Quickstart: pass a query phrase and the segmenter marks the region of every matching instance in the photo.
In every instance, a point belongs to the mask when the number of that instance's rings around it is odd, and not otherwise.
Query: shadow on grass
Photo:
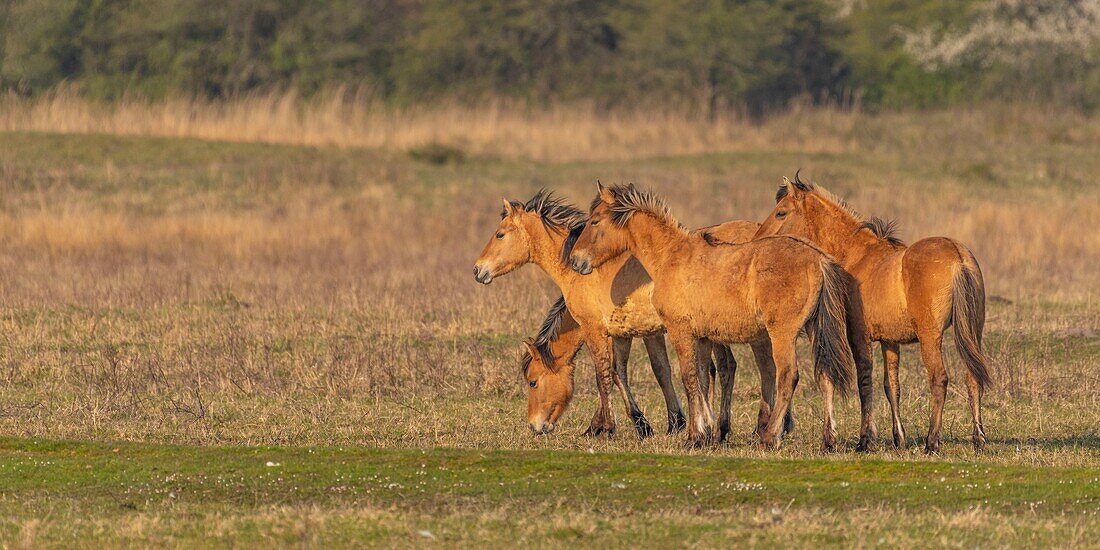
[[[987,440],[989,444],[1032,446],[1051,449],[1064,448],[1087,448],[1100,450],[1100,434],[1092,433],[1087,433],[1078,435],[1046,438],[1020,438],[1016,437],[1006,438],[991,438]]]
[[[1002,446],[1016,446],[1037,447],[1045,449],[1054,449],[1077,448],[1100,450],[1100,434],[1090,432],[1078,435],[1042,438],[1030,437],[1026,438],[1014,437],[987,437],[987,445]],[[953,444],[970,445],[972,440],[968,437],[944,436],[941,441],[946,444]],[[918,446],[923,447],[927,437],[908,438],[909,447]],[[887,442],[886,447],[893,447]]]

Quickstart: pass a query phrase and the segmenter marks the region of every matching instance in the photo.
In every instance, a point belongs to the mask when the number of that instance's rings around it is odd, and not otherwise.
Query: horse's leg
[[[974,447],[976,451],[981,451],[986,443],[984,428],[981,415],[981,403],[983,390],[977,379],[967,369],[967,388],[973,423],[972,439]]]
[[[900,392],[899,377],[900,345],[893,342],[881,342],[881,348],[884,364],[884,390],[891,409],[893,441],[896,448],[905,449],[907,444],[906,437],[900,416]]]
[[[718,369],[716,365],[716,360],[714,346],[708,342],[703,342],[700,347],[698,353],[699,371],[699,381],[701,392],[708,403],[713,403],[713,394],[715,386],[715,380]]]
[[[737,366],[735,358],[728,346],[718,343],[711,343],[718,366],[718,372],[721,382],[721,400],[719,418],[719,442],[724,442],[730,431],[730,420],[732,400],[732,394]]]
[[[871,342],[866,339],[866,332],[862,332],[850,338],[850,345],[853,352],[856,368],[857,388],[860,405],[860,427],[859,438],[856,448],[856,452],[868,452],[874,449],[877,443],[877,432],[874,421],[874,414],[873,397],[875,393],[873,372],[874,364],[871,348]]]
[[[630,351],[632,342],[632,338],[612,338],[613,358],[616,374],[615,383],[619,390],[627,409],[627,413],[632,420],[639,437],[643,439],[652,435],[652,429],[633,396],[629,383],[628,367]]]
[[[942,333],[933,329],[917,335],[920,342],[922,359],[926,369],[931,393],[931,410],[928,433],[925,448],[926,453],[937,453],[940,449],[942,426],[942,415],[948,383],[948,375],[943,363],[941,344],[942,344]]]
[[[795,341],[796,331],[780,334],[774,331],[768,334],[771,338],[772,356],[776,370],[776,393],[775,404],[772,409],[768,425],[761,436],[761,445],[765,447],[778,448],[782,437],[782,432],[786,414],[790,406],[797,380]]]
[[[707,346],[703,345],[686,330],[678,330],[672,326],[667,326],[668,333],[678,353],[681,376],[688,402],[688,443],[697,446],[703,445],[713,437],[713,416],[709,405],[701,391],[699,380],[700,371],[698,359],[701,349],[706,352]]]
[[[662,334],[643,339],[645,344],[653,372],[663,394],[668,414],[668,434],[682,430],[686,424],[683,410],[672,380],[671,366],[669,362],[665,340]]]
[[[760,403],[756,425],[752,433],[756,436],[762,435],[767,426],[775,400],[775,365],[772,358],[770,340],[764,340],[750,344],[760,376]],[[788,432],[793,429],[793,413],[789,410],[785,419],[783,431]]]
[[[610,338],[605,335],[596,334],[586,338],[586,343],[595,364],[597,389],[599,396],[599,407],[593,417],[584,435],[594,437],[604,435],[611,437],[615,432],[615,420],[610,405],[610,391],[615,377],[613,369],[613,353]]]

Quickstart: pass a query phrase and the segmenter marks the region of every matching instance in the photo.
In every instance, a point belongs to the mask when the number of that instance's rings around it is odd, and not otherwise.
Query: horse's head
[[[598,196],[593,202],[588,221],[573,247],[569,257],[569,263],[573,270],[581,274],[587,274],[607,261],[618,256],[629,248],[629,235],[625,227],[616,221],[612,207],[616,204],[616,197],[613,190],[597,182]]]
[[[531,260],[531,250],[529,238],[522,224],[523,217],[528,214],[522,203],[504,199],[501,220],[492,236],[475,263],[474,270],[475,279],[482,284],[489,284],[494,278],[511,272]]]
[[[527,417],[530,428],[537,435],[552,433],[558,421],[567,408],[573,396],[573,368],[570,358],[554,358],[546,346],[539,346],[531,339],[525,339],[524,344],[526,349],[522,360],[523,374],[528,390],[528,406]]]
[[[797,172],[794,181],[784,176],[776,195],[776,206],[770,215],[761,225],[756,234],[756,237],[781,234],[787,234],[807,237],[810,230],[811,216],[814,206],[811,198],[813,188],[811,184],[801,181]]]

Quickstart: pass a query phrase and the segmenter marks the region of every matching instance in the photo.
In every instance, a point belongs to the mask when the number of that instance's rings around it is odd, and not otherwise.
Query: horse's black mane
[[[854,218],[861,222],[857,230],[868,229],[877,237],[883,240],[892,246],[905,246],[904,242],[898,235],[900,228],[896,219],[885,220],[879,217],[873,216],[866,220],[843,199],[811,182],[805,182],[800,179],[798,170],[793,181],[789,182],[797,189],[807,193],[817,191],[818,195],[834,203]],[[781,184],[776,194],[776,202],[778,203],[789,194],[789,187]]]
[[[657,218],[674,226],[682,228],[681,224],[673,217],[667,203],[662,199],[653,193],[640,191],[631,183],[629,184],[615,184],[605,187],[614,197],[614,202],[610,207],[611,217],[615,224],[623,226],[635,212],[641,212],[653,215]],[[598,194],[590,206],[590,211],[595,209],[603,200]]]
[[[905,246],[904,242],[897,234],[899,230],[899,225],[896,219],[887,220],[877,217],[872,217],[860,225],[859,230],[868,229],[877,237],[884,240],[889,244],[893,246]]]
[[[526,204],[518,201],[509,201],[513,208],[521,208],[526,211],[538,213],[545,227],[555,231],[568,231],[578,226],[582,226],[587,220],[587,214],[578,208],[565,202],[562,198],[545,188],[539,190]],[[502,218],[506,216],[506,212],[502,210]]]
[[[563,247],[561,255],[561,259],[563,263],[568,263],[569,257],[580,235],[583,231],[586,224],[582,223],[571,229],[570,230],[563,244]]]
[[[557,339],[562,319],[567,310],[566,304],[563,295],[552,305],[533,343],[538,352],[542,361],[548,368],[552,368],[554,364],[554,358],[549,347],[551,343]],[[521,369],[525,378],[532,358],[526,349],[521,356]]]

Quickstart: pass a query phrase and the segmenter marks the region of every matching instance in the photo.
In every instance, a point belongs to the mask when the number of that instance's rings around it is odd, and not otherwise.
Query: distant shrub
[[[437,165],[462,163],[466,160],[467,156],[463,150],[456,147],[436,142],[432,142],[410,149],[407,153],[412,159]]]

